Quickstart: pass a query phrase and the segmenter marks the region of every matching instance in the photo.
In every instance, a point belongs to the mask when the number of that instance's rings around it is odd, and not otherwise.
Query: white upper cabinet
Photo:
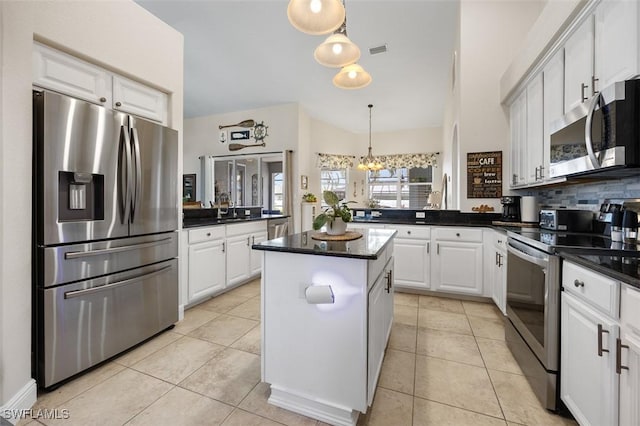
[[[592,96],[592,79],[594,75],[594,19],[592,14],[583,22],[567,41],[564,46],[565,58],[564,90],[565,96],[564,109],[566,113]]]
[[[595,89],[597,91],[618,81],[623,81],[638,75],[638,13],[639,9],[637,1],[602,1],[598,6],[595,13],[595,76],[598,80]]]
[[[522,163],[526,164],[526,183],[535,183],[542,180],[541,175],[544,161],[543,158],[543,132],[544,128],[543,123],[543,74],[539,73],[527,86],[526,109],[526,160]]]
[[[120,76],[113,76],[113,109],[144,117],[162,123],[166,122],[167,100],[167,95],[159,91]]]
[[[33,44],[33,85],[81,99],[112,109],[132,114],[158,122],[166,126],[168,115],[168,95],[160,91],[110,72],[99,67],[67,54],[38,43]]]
[[[49,48],[38,43],[33,44],[33,72],[34,84],[40,87],[46,88],[94,103],[107,106],[111,105],[111,77],[108,72],[98,67],[80,60],[68,54]]]
[[[511,172],[510,187],[519,186],[526,183],[526,169],[525,160],[527,132],[526,122],[527,114],[527,94],[525,89],[510,106],[510,121],[511,143],[510,147],[511,151]]]
[[[544,68],[543,73],[544,86],[543,93],[543,166],[540,173],[542,179],[547,179],[549,171],[551,124],[562,117],[564,113],[564,50],[560,49],[550,60]]]

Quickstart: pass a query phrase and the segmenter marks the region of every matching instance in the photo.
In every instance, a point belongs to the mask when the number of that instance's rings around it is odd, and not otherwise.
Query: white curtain
[[[294,219],[293,197],[294,199],[293,188],[294,181],[293,174],[293,150],[286,150],[283,168],[284,182],[284,189],[283,214],[289,215],[288,220],[287,234],[292,234]]]

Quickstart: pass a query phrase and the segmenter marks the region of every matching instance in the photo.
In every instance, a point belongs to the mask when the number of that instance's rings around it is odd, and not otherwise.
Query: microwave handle
[[[585,143],[589,158],[592,165],[595,169],[601,168],[601,165],[595,154],[593,147],[592,132],[593,117],[594,117],[596,107],[600,105],[600,103],[602,96],[599,92],[594,96],[593,96],[590,102],[588,113],[586,117],[585,132]]]

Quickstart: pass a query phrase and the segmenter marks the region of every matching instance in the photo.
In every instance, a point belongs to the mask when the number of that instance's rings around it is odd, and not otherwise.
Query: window
[[[432,166],[424,168],[417,167],[413,168],[383,169],[377,172],[368,172],[369,192],[369,198],[378,201],[381,207],[419,209],[427,206],[427,198],[432,189]]]
[[[321,169],[321,191],[329,190],[335,192],[340,199],[346,199],[347,187],[347,169]],[[320,203],[325,206],[323,198]]]
[[[271,204],[271,210],[276,210],[283,211],[283,172],[272,172],[271,175],[271,197],[272,195]]]

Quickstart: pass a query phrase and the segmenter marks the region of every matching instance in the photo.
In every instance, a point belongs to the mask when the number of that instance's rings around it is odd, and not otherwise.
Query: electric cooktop
[[[546,230],[542,229],[521,228],[517,230],[509,230],[506,235],[514,239],[549,253],[553,253],[560,251],[578,253],[587,253],[595,255],[600,254],[607,255],[618,254],[633,257],[640,257],[640,246],[633,244],[624,244],[620,242],[613,242],[609,236],[601,234],[587,233],[576,233]]]

